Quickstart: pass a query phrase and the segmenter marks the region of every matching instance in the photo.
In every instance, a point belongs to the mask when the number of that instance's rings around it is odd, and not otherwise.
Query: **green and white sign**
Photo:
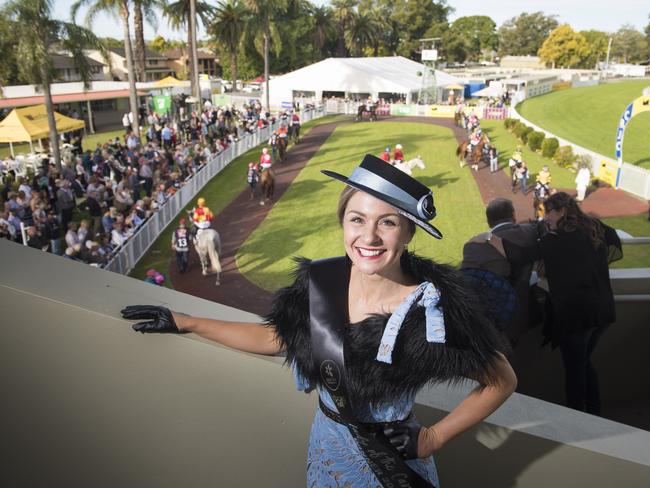
[[[167,95],[163,95],[159,96],[154,96],[153,99],[154,111],[159,114],[162,115],[168,114],[171,108],[171,96]]]
[[[232,104],[232,98],[230,95],[220,94],[213,94],[211,98],[212,98],[212,103],[214,106],[221,107]]]
[[[391,104],[391,115],[402,115],[400,116],[416,115],[415,106],[410,104]]]

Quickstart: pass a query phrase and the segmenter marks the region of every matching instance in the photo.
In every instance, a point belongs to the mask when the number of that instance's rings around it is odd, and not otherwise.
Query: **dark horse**
[[[262,198],[259,205],[264,205],[267,200],[272,202],[274,191],[275,175],[272,169],[269,168],[262,171],[261,177],[260,181],[262,189]]]
[[[282,161],[285,159],[287,150],[288,142],[288,137],[278,137],[278,142],[277,142],[280,160]]]
[[[470,154],[468,154],[468,147],[470,144],[468,140],[461,142],[457,149],[456,154],[459,158],[459,163],[460,167],[463,167],[465,163],[470,164],[473,170],[478,170],[478,165],[483,159],[483,149],[488,143],[488,142],[484,134],[479,143],[474,146]]]
[[[377,121],[376,112],[376,105],[367,106],[366,104],[360,104],[357,110],[357,114],[355,120],[359,121],[363,120],[364,114],[368,114],[370,121]]]

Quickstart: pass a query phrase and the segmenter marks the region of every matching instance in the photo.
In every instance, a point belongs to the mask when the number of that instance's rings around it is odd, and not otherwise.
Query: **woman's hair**
[[[355,194],[361,190],[346,185],[340,195],[337,210],[337,214],[340,225],[342,225],[344,218],[346,209],[350,199]],[[412,237],[414,235],[416,230],[416,226],[414,222],[404,217],[400,217],[407,221],[409,231]]]
[[[604,236],[604,230],[598,221],[583,213],[573,197],[564,192],[557,192],[549,197],[544,203],[544,207],[546,212],[553,210],[565,209],[565,214],[558,222],[558,228],[564,231],[569,232],[577,231],[582,232],[590,238],[594,249],[598,248],[603,242]]]

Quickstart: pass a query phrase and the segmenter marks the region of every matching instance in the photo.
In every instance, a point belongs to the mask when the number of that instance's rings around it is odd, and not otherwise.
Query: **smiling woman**
[[[323,169],[323,174],[347,184],[339,202],[339,217],[343,227],[345,256],[312,261],[301,259],[292,285],[278,291],[264,324],[246,324],[184,316],[162,307],[130,306],[123,310],[124,318],[142,320],[133,327],[139,332],[192,332],[238,350],[273,355],[284,351],[296,377],[299,391],[318,390],[319,404],[310,435],[307,472],[307,486],[393,486],[398,478],[401,486],[418,487],[440,486],[432,454],[456,436],[483,420],[501,405],[516,388],[516,378],[503,353],[507,349],[455,269],[418,257],[405,250],[417,226],[439,240],[443,234],[429,223],[437,215],[431,189],[373,155],[366,155],[349,177]],[[436,424],[426,427],[419,424],[412,411],[417,392],[428,383],[461,382],[468,377],[479,383],[458,406]]]

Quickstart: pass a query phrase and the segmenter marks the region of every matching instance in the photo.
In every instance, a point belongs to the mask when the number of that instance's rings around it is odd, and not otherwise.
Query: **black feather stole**
[[[348,327],[345,348],[345,360],[349,381],[348,387],[356,401],[378,405],[400,396],[414,394],[427,383],[455,383],[471,377],[486,385],[495,382],[494,367],[499,352],[506,353],[507,347],[502,337],[486,318],[478,299],[464,284],[461,275],[453,268],[404,252],[401,261],[402,270],[421,282],[429,281],[441,292],[439,306],[443,308],[446,336],[446,343],[429,343],[426,339],[426,326],[424,308],[416,304],[409,310],[396,341],[391,365],[376,360],[377,352],[389,315],[375,315]],[[320,377],[314,363],[311,352],[309,317],[309,259],[296,258],[297,267],[294,272],[295,282],[290,286],[279,290],[275,295],[271,312],[265,318],[265,323],[274,327],[287,353],[287,364],[295,364],[299,373],[314,386],[320,384]]]

